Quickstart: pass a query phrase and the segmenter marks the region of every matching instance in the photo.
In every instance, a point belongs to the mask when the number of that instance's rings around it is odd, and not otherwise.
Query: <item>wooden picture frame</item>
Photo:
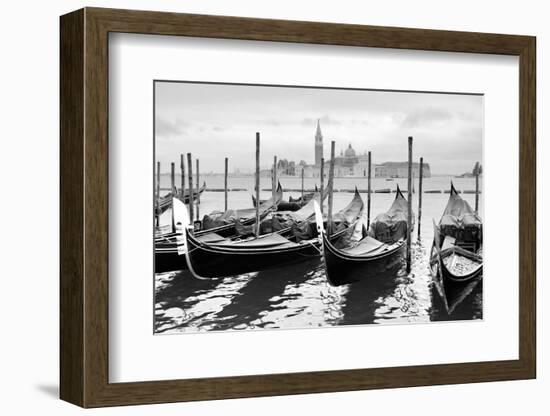
[[[60,395],[62,399],[83,407],[90,407],[344,391],[536,378],[536,122],[536,42],[535,37],[508,35],[428,30],[231,17],[90,8],[86,8],[62,16],[60,20],[61,111],[60,128],[61,153],[60,204]],[[108,374],[108,93],[108,36],[110,32],[287,42],[506,55],[518,56],[520,69],[519,92],[520,217],[519,290],[519,359],[515,360],[348,370],[124,383],[109,383]]]

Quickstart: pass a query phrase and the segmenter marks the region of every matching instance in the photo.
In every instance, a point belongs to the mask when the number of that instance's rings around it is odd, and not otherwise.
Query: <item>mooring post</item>
[[[409,135],[408,140],[408,190],[407,188],[408,197],[407,204],[408,202],[407,219],[407,227],[406,266],[406,270],[409,274],[411,270],[411,235],[412,213],[412,159],[413,141],[413,137]]]
[[[334,186],[331,186],[329,190],[328,201],[327,227],[327,234],[330,239],[332,232],[332,223],[333,201],[333,194]],[[328,183],[333,184],[334,179],[335,145],[335,141],[331,141],[331,156],[329,170],[329,178]]]
[[[367,230],[368,230],[370,226],[371,206],[371,191],[372,193],[371,184],[371,151],[368,151],[368,165],[367,170],[368,168],[367,175],[368,178],[367,183],[367,194],[368,192],[367,199]]]
[[[479,175],[480,165],[477,161],[474,170],[475,168],[475,187],[476,185],[475,192],[475,213],[478,214],[479,206]]]
[[[259,204],[260,198],[260,133],[256,131],[256,153],[255,157],[256,161],[255,174],[256,201],[256,237],[260,236],[260,217],[259,208],[260,202]]]
[[[172,198],[178,197],[177,196],[177,190],[175,184],[175,163],[171,161],[171,194]],[[173,211],[173,205],[172,207],[172,232],[176,231],[175,227]]]
[[[421,239],[421,226],[422,208],[422,204],[423,182],[423,157],[420,158],[419,175],[418,208],[418,241],[422,240]]]
[[[200,214],[199,215],[200,207],[199,209],[200,201],[200,181],[199,160],[197,157],[196,162],[196,187],[197,191],[196,208],[196,219],[199,220]]]
[[[272,195],[273,201],[275,201],[275,197],[277,185],[277,156],[274,156],[273,169],[273,176],[272,191]],[[258,200],[257,203],[259,202]]]
[[[191,223],[193,223],[194,215],[194,197],[193,184],[192,161],[192,155],[191,153],[187,153],[188,170],[188,174],[189,196],[189,219]]]
[[[158,161],[157,164],[156,186],[156,224],[157,228],[159,226],[160,216],[160,161]]]
[[[229,158],[225,157],[225,163],[224,182],[224,211],[225,213],[228,209],[228,159]]]
[[[176,197],[177,196],[177,192],[175,184],[175,163],[173,162],[171,162],[171,190],[172,196]]]
[[[321,160],[320,173],[320,210],[322,214],[323,212],[323,204],[324,184],[324,159],[322,156]]]
[[[185,165],[184,154],[180,154],[180,160],[181,180],[181,188],[182,202],[185,203]]]
[[[302,166],[301,177],[301,204],[304,205],[304,169]]]

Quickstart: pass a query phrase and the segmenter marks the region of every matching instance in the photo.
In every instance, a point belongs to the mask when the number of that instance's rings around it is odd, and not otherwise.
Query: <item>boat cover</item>
[[[244,220],[254,218],[256,214],[256,208],[246,208],[244,209],[230,209],[224,212],[217,211],[203,217],[202,228],[206,230],[229,224],[235,223]],[[272,197],[260,204],[259,210],[261,218],[265,217],[269,211],[275,208],[282,199],[282,186],[279,184],[275,198]]]
[[[480,218],[471,207],[456,191],[452,185],[449,200],[440,221],[440,227],[444,228],[453,227],[458,229],[475,228],[482,228],[482,223]]]
[[[366,255],[387,245],[369,236],[367,236],[357,243],[356,245],[342,249],[345,253],[357,256]]]
[[[380,214],[374,218],[370,225],[368,233],[370,236],[384,243],[393,243],[401,239],[405,239],[407,234],[407,220],[408,206],[407,201],[401,192],[398,186],[395,200],[390,208],[387,212]],[[413,211],[411,230],[414,226],[414,213]]]
[[[244,247],[255,248],[272,247],[282,245],[294,244],[284,237],[278,234],[271,234],[261,237],[244,240],[226,240],[210,244],[213,246],[222,247]]]
[[[333,223],[332,232],[337,233],[355,223],[358,218],[361,217],[364,205],[363,201],[359,193],[356,188],[354,196],[348,205],[337,213],[333,215]],[[297,222],[292,224],[292,231],[297,241],[308,240],[317,237],[317,229],[313,211],[312,215],[307,218],[307,221]],[[326,225],[326,210],[325,209],[324,221]],[[310,203],[313,204],[312,200],[303,209],[307,207]]]
[[[219,235],[219,234],[212,232],[204,234],[195,237],[197,240],[202,242],[207,243],[219,242],[225,240],[226,238]]]

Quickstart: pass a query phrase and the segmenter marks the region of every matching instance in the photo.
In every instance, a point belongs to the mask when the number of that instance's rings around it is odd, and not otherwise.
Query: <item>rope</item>
[[[323,254],[321,249],[320,249],[315,245],[310,241],[312,240],[305,240],[304,242],[307,244],[309,244],[316,249],[319,253],[320,254],[322,255]]]

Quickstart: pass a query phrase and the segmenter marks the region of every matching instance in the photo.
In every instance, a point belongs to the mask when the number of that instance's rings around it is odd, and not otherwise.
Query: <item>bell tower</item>
[[[320,126],[320,121],[318,118],[317,123],[317,125],[315,137],[315,163],[316,167],[321,165],[321,160],[323,157],[323,138]]]

